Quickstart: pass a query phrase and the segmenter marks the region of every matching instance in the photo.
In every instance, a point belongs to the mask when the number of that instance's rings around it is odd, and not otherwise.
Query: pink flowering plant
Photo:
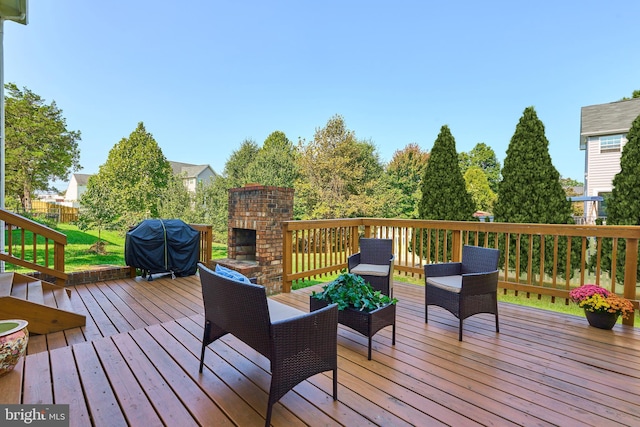
[[[590,284],[586,284],[570,291],[569,295],[570,299],[589,312],[612,313],[623,316],[623,318],[627,318],[633,313],[634,309],[633,305],[629,300],[622,298],[606,289],[596,285]]]

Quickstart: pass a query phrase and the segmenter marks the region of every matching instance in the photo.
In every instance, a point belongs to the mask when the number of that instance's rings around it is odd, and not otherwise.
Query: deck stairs
[[[39,280],[33,277],[17,273],[0,273],[0,319],[23,319],[29,322],[28,329],[31,334],[46,334],[76,327],[86,326],[86,319],[84,315],[75,313],[71,301],[71,290],[62,286]]]

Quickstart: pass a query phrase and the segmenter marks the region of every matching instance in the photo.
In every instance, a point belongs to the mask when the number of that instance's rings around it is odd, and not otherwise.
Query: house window
[[[612,135],[608,136],[602,136],[599,138],[600,146],[600,153],[609,152],[620,152],[621,148],[623,135]]]
[[[599,192],[598,195],[603,197],[603,201],[599,202],[598,203],[598,217],[602,218],[607,216],[606,207],[607,207],[607,203],[610,198],[612,193],[610,192]]]

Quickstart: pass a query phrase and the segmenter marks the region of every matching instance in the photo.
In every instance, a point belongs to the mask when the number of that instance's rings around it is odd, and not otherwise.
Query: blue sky
[[[590,1],[420,1],[332,0],[314,1],[170,1],[29,0],[29,24],[4,23],[4,79],[31,90],[61,108],[69,129],[82,131],[81,154],[82,173],[96,173],[113,146],[143,122],[169,160],[210,165],[219,173],[232,152],[247,138],[261,144],[272,131],[282,130],[291,141],[308,140],[337,113],[358,138],[373,141],[383,161],[389,162],[394,152],[413,142],[430,151],[442,125],[450,126],[458,151],[469,151],[480,141],[492,147],[502,164],[516,125],[525,108],[533,105],[545,126],[552,161],[562,176],[583,180],[584,152],[579,150],[580,107],[616,101],[640,88],[640,56],[637,24],[640,8],[638,0]]]

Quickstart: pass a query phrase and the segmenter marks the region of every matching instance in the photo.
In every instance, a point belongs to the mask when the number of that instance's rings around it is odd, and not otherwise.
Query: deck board
[[[589,327],[584,318],[500,303],[500,334],[496,333],[492,315],[479,314],[465,321],[464,342],[457,340],[457,319],[442,309],[430,307],[428,324],[424,323],[423,287],[396,282],[394,294],[398,298],[396,346],[391,346],[391,327],[384,329],[374,336],[372,360],[367,360],[367,338],[341,325],[338,331],[338,402],[332,401],[332,375],[328,372],[314,376],[295,387],[274,406],[272,425],[352,425],[484,426],[617,425],[640,426],[640,414],[636,408],[640,399],[640,329],[617,325],[612,332]],[[71,426],[224,425],[255,426],[264,424],[270,378],[268,360],[229,334],[206,348],[204,373],[198,372],[203,320],[200,286],[197,276],[183,278],[158,278],[150,282],[139,278],[72,287],[72,306],[87,317],[86,326],[30,339],[28,355],[12,373],[0,379],[1,403],[70,403]],[[309,288],[272,298],[308,312]]]

